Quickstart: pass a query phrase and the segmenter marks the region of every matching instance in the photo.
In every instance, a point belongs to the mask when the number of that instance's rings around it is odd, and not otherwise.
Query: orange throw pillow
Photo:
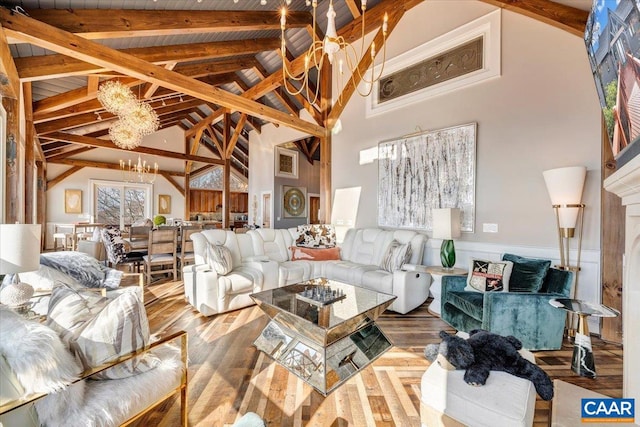
[[[303,247],[291,246],[290,249],[292,253],[291,259],[292,261],[301,260],[313,261],[336,260],[340,260],[340,250],[338,247],[328,248],[309,248]]]

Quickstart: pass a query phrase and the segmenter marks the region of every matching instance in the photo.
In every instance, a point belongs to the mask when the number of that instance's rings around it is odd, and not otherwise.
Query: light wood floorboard
[[[251,343],[267,323],[267,317],[255,306],[205,318],[184,301],[182,282],[167,282],[146,287],[145,300],[152,333],[160,333],[187,330],[189,339],[189,361],[188,414],[190,426],[230,426],[246,412],[253,411],[265,418],[268,426],[353,426],[419,426],[420,379],[430,363],[423,356],[424,345],[440,342],[439,330],[453,331],[447,324],[427,311],[427,303],[405,316],[386,311],[377,322],[394,344],[393,348],[326,398],[256,349]],[[620,346],[606,343],[594,337],[593,342],[598,378],[594,380],[577,376],[570,370],[572,347],[567,341],[559,351],[536,352],[537,363],[554,379],[560,379],[614,397],[622,397],[622,350]],[[138,426],[179,426],[179,406],[177,400],[171,399],[140,421]],[[550,403],[537,399],[534,426],[541,427],[549,425]]]

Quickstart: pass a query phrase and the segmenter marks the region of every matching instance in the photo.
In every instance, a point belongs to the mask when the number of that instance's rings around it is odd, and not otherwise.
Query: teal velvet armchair
[[[476,292],[464,290],[467,278],[463,276],[446,276],[442,278],[442,287],[441,310],[443,320],[459,331],[469,332],[474,329],[483,329],[502,335],[513,335],[523,343],[524,348],[531,350],[548,350],[561,348],[566,316],[566,312],[553,307],[548,303],[553,298],[569,296],[573,278],[573,272],[549,268],[544,277],[540,290],[536,292]]]

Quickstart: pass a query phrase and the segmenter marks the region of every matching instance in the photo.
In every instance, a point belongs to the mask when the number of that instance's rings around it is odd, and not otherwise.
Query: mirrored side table
[[[557,298],[549,301],[552,306],[577,314],[579,318],[578,323],[578,327],[575,338],[572,362],[572,370],[576,373],[581,376],[592,378],[596,378],[596,370],[587,321],[587,316],[606,317],[617,317],[621,312],[606,306],[569,298]]]

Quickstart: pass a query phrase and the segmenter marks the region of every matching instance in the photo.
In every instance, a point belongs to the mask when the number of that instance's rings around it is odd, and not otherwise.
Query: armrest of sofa
[[[537,350],[560,349],[562,342],[566,316],[566,312],[551,305],[549,300],[562,296],[558,294],[510,292],[490,292],[484,294],[483,311],[483,329],[502,335],[514,335],[522,341],[525,348]]]
[[[247,261],[246,258],[242,265],[252,268],[261,272],[263,276],[263,281],[262,288],[258,290],[266,290],[276,288],[278,287],[279,279],[279,263],[276,262],[265,257],[267,259],[262,259]],[[250,257],[254,259],[259,257]]]
[[[162,393],[162,398],[140,412],[129,414],[128,419],[129,422],[135,419],[141,415],[153,409],[160,403],[178,392],[182,393],[180,401],[182,405],[186,405],[188,357],[187,332],[183,331],[179,331],[172,334],[162,337],[145,348],[136,351],[105,364],[83,372],[80,377],[67,385],[67,387],[86,380],[98,373],[125,362],[131,359],[142,355],[174,341],[179,340],[180,364],[182,371],[181,379],[176,387]],[[34,393],[6,403],[0,406],[0,415],[10,412],[31,403],[36,403],[47,396],[47,393]],[[187,407],[183,406],[181,412],[182,416],[181,425],[186,426],[186,421]],[[101,380],[95,383],[111,383],[117,386],[118,380]],[[117,390],[114,389],[112,394],[117,396]]]
[[[429,293],[429,289],[431,281],[431,277],[429,273],[417,270],[405,270],[403,265],[403,270],[397,270],[393,272],[393,288],[392,293],[397,297],[390,308],[392,310],[402,314],[405,314],[421,305],[427,300]],[[404,264],[406,266],[411,264]]]
[[[443,276],[441,280],[441,302],[443,306],[448,299],[448,292],[455,291],[463,291],[467,283],[467,276]]]

